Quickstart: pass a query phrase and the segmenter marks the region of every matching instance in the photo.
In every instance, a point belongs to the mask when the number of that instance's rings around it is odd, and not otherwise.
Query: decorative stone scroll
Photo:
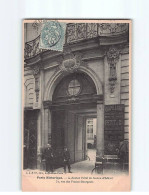
[[[107,53],[107,59],[110,69],[109,81],[110,91],[112,93],[114,92],[115,86],[117,80],[117,76],[116,63],[118,62],[119,58],[119,52],[115,47],[111,47]]]
[[[63,59],[62,63],[60,63],[59,67],[61,71],[66,72],[72,72],[77,71],[81,64],[83,63],[81,59],[81,54],[79,53],[73,54],[69,48],[65,49],[63,57]]]
[[[40,66],[35,66],[33,69],[33,74],[34,76],[39,74],[40,70]]]

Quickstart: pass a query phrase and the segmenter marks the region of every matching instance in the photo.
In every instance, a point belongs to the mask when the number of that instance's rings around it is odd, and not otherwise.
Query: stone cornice
[[[127,44],[128,40],[128,36],[123,36],[119,37],[105,37],[97,38],[97,37],[90,40],[84,40],[77,42],[79,43],[74,43],[67,45],[67,43],[64,47],[64,50],[68,48],[70,48],[72,53],[74,54],[79,52],[84,53],[91,50],[96,50],[100,48],[102,48],[102,50],[108,50],[109,46],[114,45],[119,45],[121,46]],[[63,58],[64,52],[60,52],[48,50],[41,53],[36,56],[25,60],[26,65],[25,66],[25,67],[29,67],[37,65],[40,65],[44,70],[44,65],[48,63],[55,62],[58,66],[63,60]],[[96,55],[97,56],[91,56],[83,57],[83,55],[82,54],[82,59],[83,61],[99,59],[104,57],[104,54],[100,56]],[[50,67],[50,66],[47,68],[52,68],[56,66]]]
[[[40,65],[42,61],[41,56],[41,54],[39,54],[31,58],[25,60],[25,64],[26,62],[25,67],[30,66]]]
[[[45,62],[51,60],[49,61],[54,61],[59,58],[62,57],[62,52],[48,50],[44,52],[41,54],[42,61]]]
[[[25,106],[24,109],[24,111],[33,110],[33,107],[31,106]]]
[[[126,33],[122,35],[112,36],[106,37],[108,36],[100,37],[99,39],[100,45],[103,46],[108,46],[118,44],[128,43],[128,34]]]
[[[97,103],[102,102],[103,104],[103,95],[95,95],[88,97],[84,98],[84,97],[82,98],[78,96],[74,97],[69,97],[71,98],[60,101],[56,102],[52,102],[50,106],[53,107],[60,105],[71,105],[76,104],[74,105],[80,104],[84,104]]]

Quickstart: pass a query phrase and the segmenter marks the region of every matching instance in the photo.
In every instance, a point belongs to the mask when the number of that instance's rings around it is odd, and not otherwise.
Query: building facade
[[[33,23],[27,23],[24,27],[24,39],[25,43],[24,56],[24,168],[38,169],[42,169],[42,152],[49,142],[53,148],[60,151],[67,145],[71,155],[71,163],[75,162],[85,160],[86,154],[86,138],[87,134],[86,127],[86,121],[91,118],[96,118],[96,154],[98,158],[102,158],[106,154],[116,154],[116,148],[118,148],[121,142],[125,141],[129,142],[129,64],[129,23],[67,23],[65,41],[63,52],[39,49],[40,33],[40,25]]]

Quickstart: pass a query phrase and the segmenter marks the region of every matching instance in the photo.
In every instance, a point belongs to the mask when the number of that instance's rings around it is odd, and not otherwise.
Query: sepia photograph
[[[130,190],[130,169],[131,120],[131,60],[131,20],[46,20],[35,19],[37,20],[24,20],[23,25],[23,90],[22,97],[23,101],[22,158],[23,177],[29,177],[35,173],[37,179],[44,179],[48,176],[59,174],[59,176],[71,177],[75,174],[78,177],[84,174],[92,177],[101,178],[105,176],[112,178],[124,177],[128,181],[129,185],[123,186],[122,190]],[[42,173],[43,178],[38,174]]]
[[[148,120],[149,112],[149,92],[148,88],[149,78],[148,52],[149,48],[149,19],[149,1],[130,0],[82,0],[78,1],[72,0],[38,0],[34,1],[26,0],[22,2],[18,0],[10,1],[1,0],[1,37],[0,43],[1,65],[1,72],[0,81],[1,85],[0,108],[0,129],[1,133],[0,140],[1,159],[0,172],[0,192],[23,192],[32,193],[36,192],[61,193],[95,193],[113,192],[124,193],[149,192],[149,157],[148,153],[149,143],[149,124]]]

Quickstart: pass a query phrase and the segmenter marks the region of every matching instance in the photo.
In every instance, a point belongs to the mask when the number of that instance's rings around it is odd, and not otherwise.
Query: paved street
[[[71,165],[71,169],[72,173],[76,173],[81,174],[79,173],[91,174],[93,169],[94,169],[95,165],[96,155],[96,150],[92,149],[89,149],[87,155],[89,158],[87,160],[79,162],[77,162]],[[105,168],[104,169],[103,174],[108,175],[112,174],[116,175],[121,174],[121,175],[123,174],[124,175],[128,173],[125,171],[120,170],[117,165],[113,164],[113,165],[108,166]],[[58,172],[64,172],[63,168],[59,168],[54,171]],[[97,174],[94,170],[93,174],[96,174]]]
[[[87,154],[89,158],[87,160],[75,163],[71,165],[71,171],[74,173],[82,173],[91,174],[91,172],[95,166],[96,150],[94,150],[90,149],[89,151],[88,149],[88,154]],[[59,172],[63,172],[64,171],[63,168],[60,168],[55,171]]]
[[[71,164],[71,169],[72,173],[77,174],[82,174],[80,173],[89,174],[97,174],[99,173],[95,173],[95,171],[93,171],[93,173],[92,172],[93,169],[95,168],[96,156],[96,150],[92,149],[88,149],[87,156],[88,156],[87,160],[81,161],[82,162],[77,162],[73,164]],[[104,167],[103,174],[105,175],[109,175],[113,174],[115,175],[119,174],[124,175],[128,174],[128,172],[120,170],[120,167],[117,165],[113,163],[114,164],[106,165],[108,166]],[[55,169],[54,173],[64,173],[64,170],[62,166],[61,168]],[[67,172],[68,174],[68,170],[67,168]],[[28,170],[29,172],[29,169]]]

